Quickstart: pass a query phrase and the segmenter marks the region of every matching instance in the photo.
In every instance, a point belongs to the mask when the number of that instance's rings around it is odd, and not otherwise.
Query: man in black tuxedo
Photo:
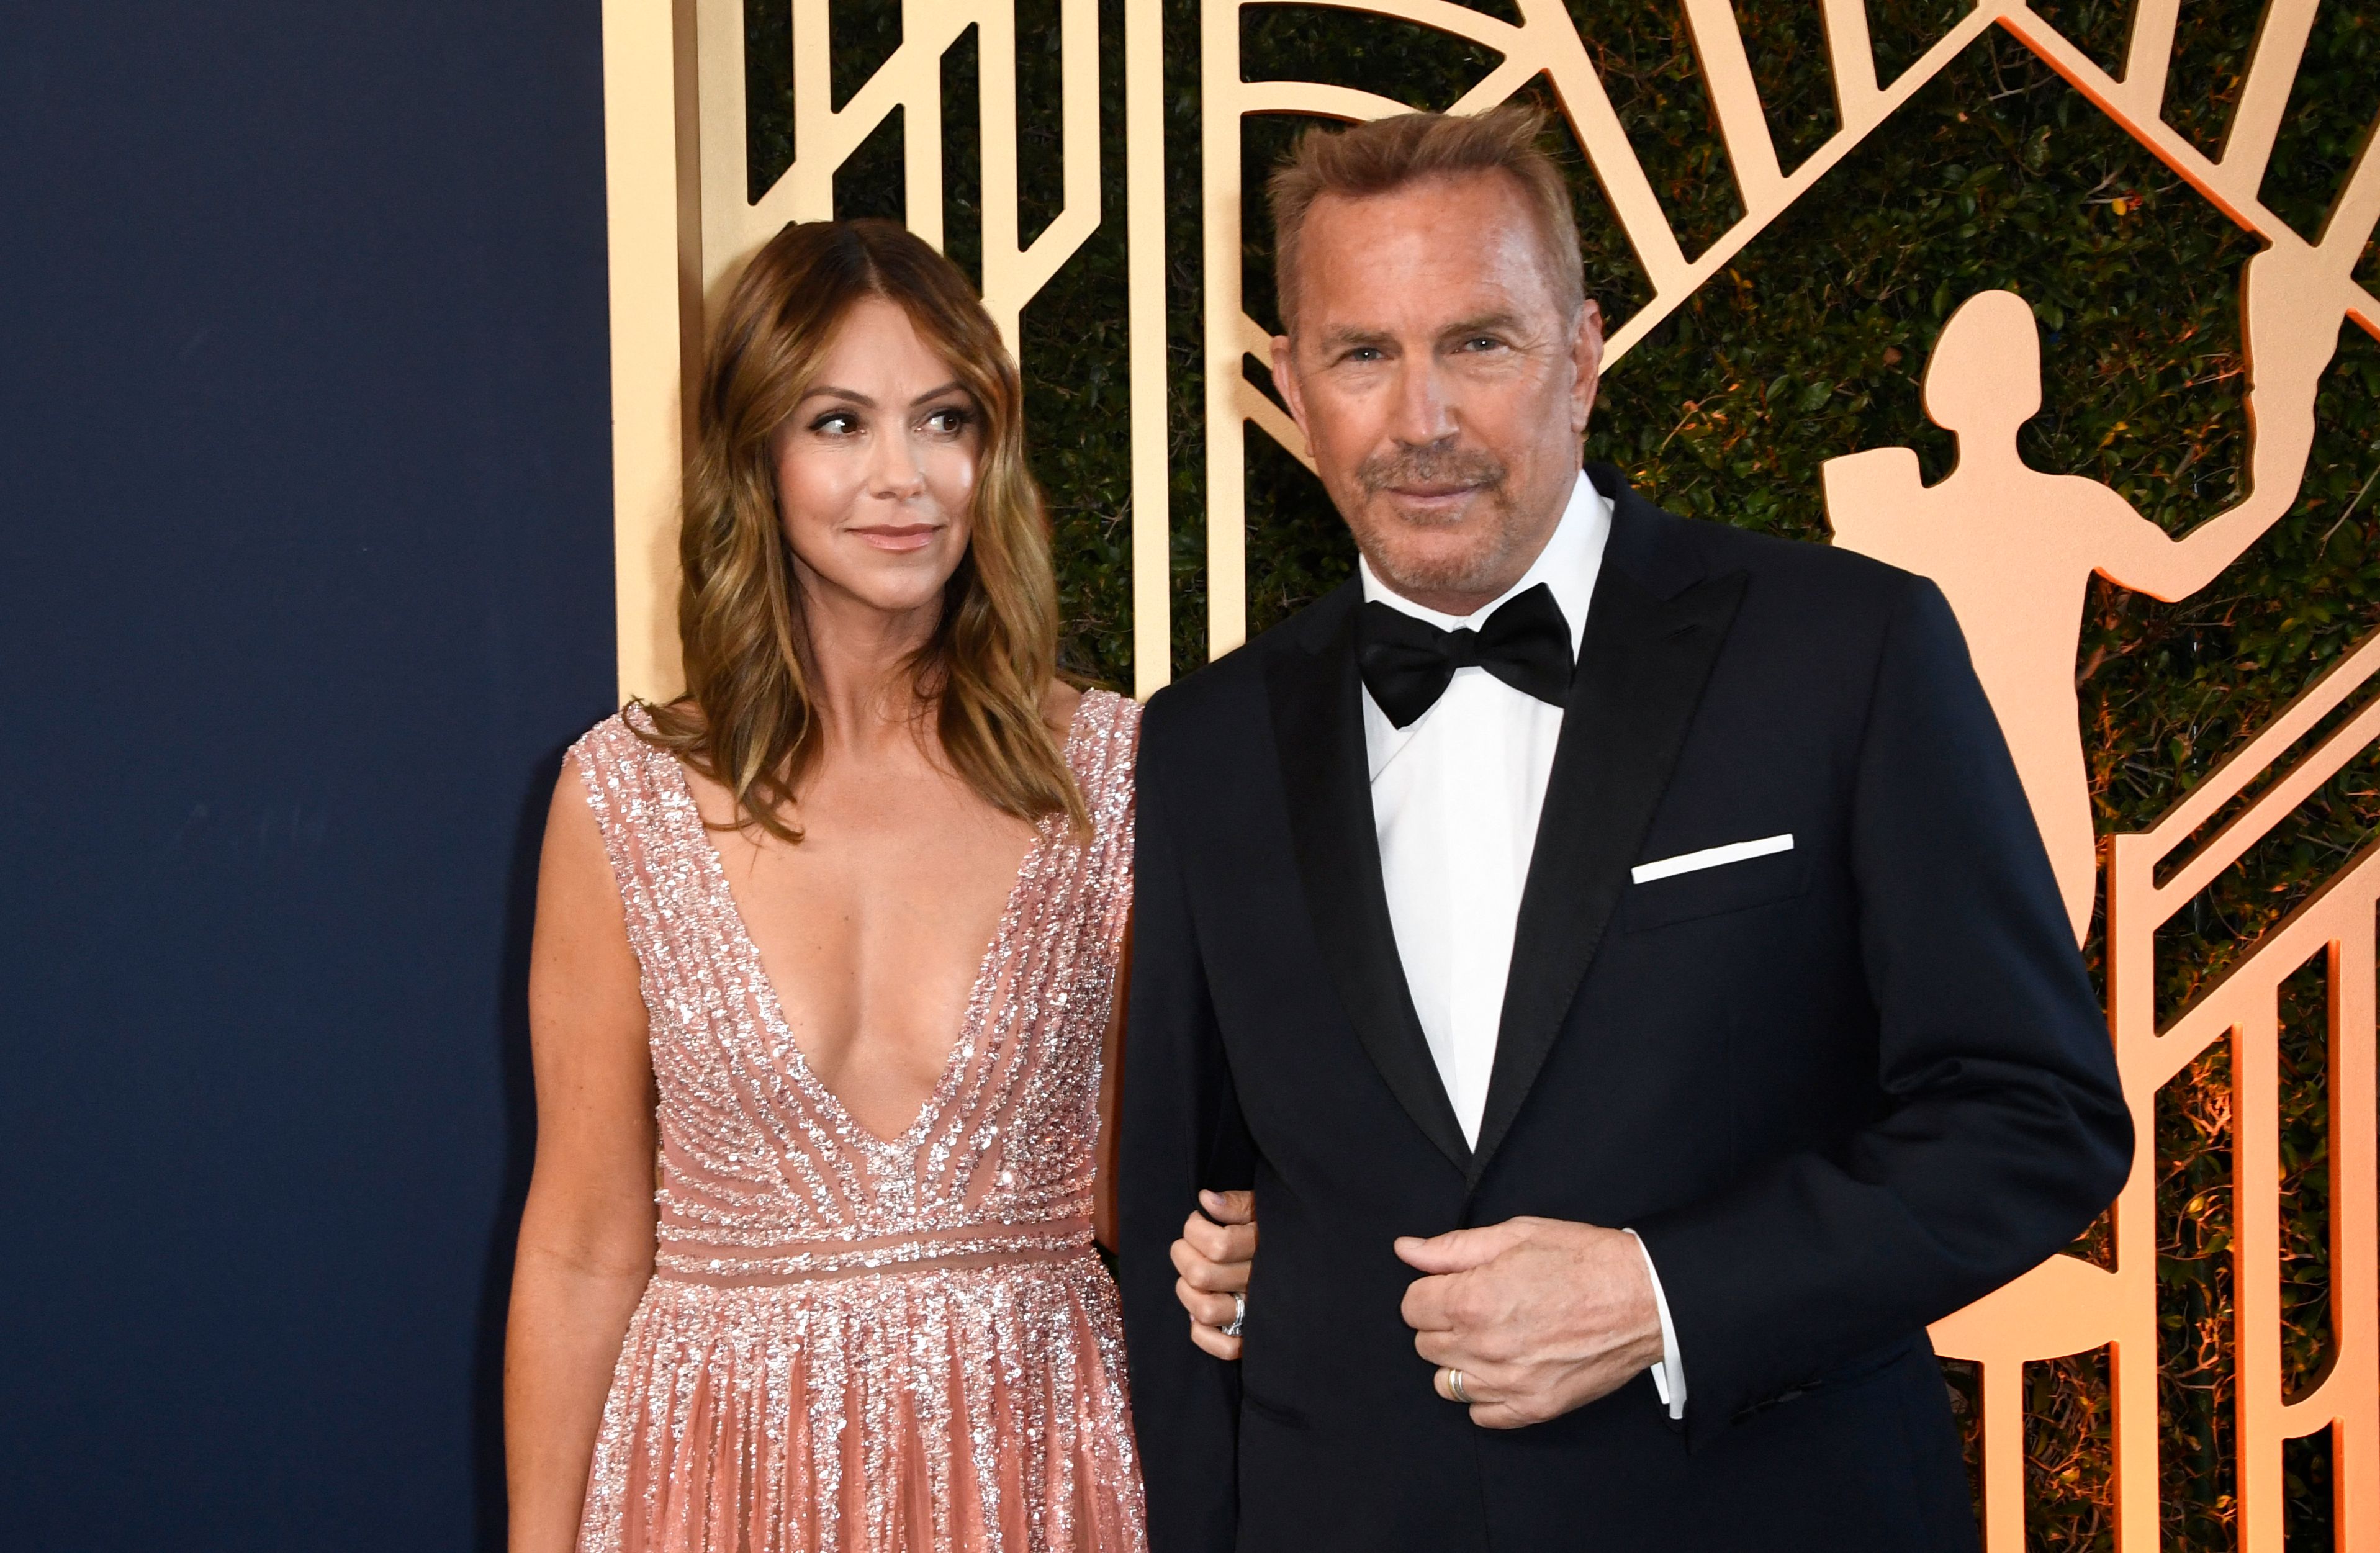
[[[1121,1137],[1122,1288],[1155,1553],[1208,1549],[1944,1549],[1976,1541],[1959,1446],[1925,1328],[2064,1247],[2118,1192],[2132,1145],[2107,1037],[2026,802],[1949,611],[1932,584],[1860,557],[1670,516],[1579,455],[1603,345],[1561,178],[1535,146],[1540,117],[1515,108],[1470,120],[1417,115],[1308,139],[1273,184],[1284,327],[1272,371],[1364,558],[1359,577],[1148,704],[1139,769],[1136,917]],[[1202,1187],[1253,1187],[1262,1229],[1236,1365],[1186,1339],[1168,1251]]]

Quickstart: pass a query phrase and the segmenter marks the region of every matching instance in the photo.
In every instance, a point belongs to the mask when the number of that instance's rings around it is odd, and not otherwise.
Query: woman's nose
[[[877,494],[891,499],[908,499],[919,494],[923,487],[922,463],[911,438],[904,429],[878,440],[878,454],[872,484]]]

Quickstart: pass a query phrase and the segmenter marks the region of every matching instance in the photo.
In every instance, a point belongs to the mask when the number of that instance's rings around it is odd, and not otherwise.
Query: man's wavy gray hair
[[[1294,334],[1298,304],[1297,275],[1303,224],[1314,202],[1327,194],[1354,199],[1384,194],[1425,179],[1500,173],[1515,179],[1538,225],[1548,276],[1566,317],[1574,319],[1585,299],[1581,250],[1573,206],[1565,178],[1540,143],[1548,120],[1543,110],[1524,101],[1511,101],[1477,116],[1413,112],[1336,130],[1314,129],[1300,136],[1289,159],[1273,173],[1267,188],[1276,235],[1276,289],[1284,329]]]

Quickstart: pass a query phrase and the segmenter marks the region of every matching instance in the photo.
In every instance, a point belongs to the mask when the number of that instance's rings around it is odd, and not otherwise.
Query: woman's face
[[[856,303],[836,333],[812,386],[776,437],[773,453],[780,516],[806,589],[895,614],[939,609],[943,586],[958,566],[969,541],[971,504],[981,443],[981,411],[945,362],[923,343],[903,309],[880,296]]]

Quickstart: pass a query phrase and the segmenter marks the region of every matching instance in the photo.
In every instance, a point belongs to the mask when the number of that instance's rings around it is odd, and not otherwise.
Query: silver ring
[[[1473,1403],[1467,1393],[1463,1373],[1460,1369],[1450,1366],[1447,1372],[1449,1391],[1457,1402],[1467,1406]]]
[[[1234,1316],[1231,1322],[1220,1329],[1222,1335],[1235,1339],[1241,1336],[1246,1309],[1245,1293],[1235,1292],[1232,1295],[1234,1303]]]

